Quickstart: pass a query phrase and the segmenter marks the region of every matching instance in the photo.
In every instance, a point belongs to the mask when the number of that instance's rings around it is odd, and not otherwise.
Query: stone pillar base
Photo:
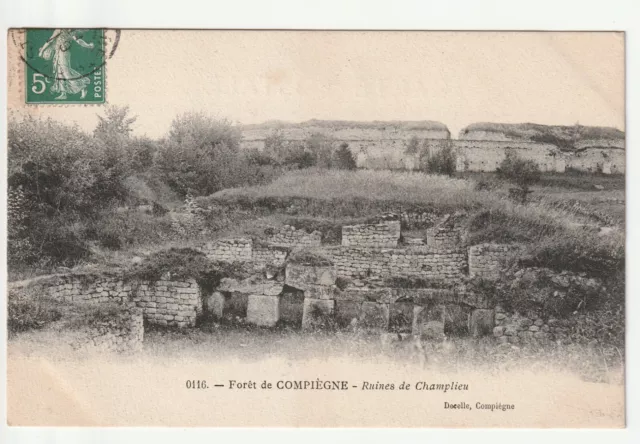
[[[260,326],[271,327],[275,326],[279,319],[280,315],[280,296],[249,295],[248,297],[247,314],[246,319],[248,323]]]

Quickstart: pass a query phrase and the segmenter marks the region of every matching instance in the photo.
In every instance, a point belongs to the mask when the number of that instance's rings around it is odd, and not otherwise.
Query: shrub
[[[338,149],[334,154],[334,159],[332,163],[334,167],[338,169],[349,170],[355,170],[357,166],[355,159],[349,148],[347,143],[342,143]]]
[[[145,245],[154,244],[177,238],[176,234],[173,228],[171,219],[167,216],[157,216],[137,211],[131,211],[123,213],[115,213],[111,211],[106,211],[86,224],[87,228],[83,236],[88,240],[97,242],[101,247],[113,250],[118,250],[135,245]]]
[[[518,198],[522,203],[526,202],[527,196],[530,192],[530,186],[540,181],[541,177],[541,172],[538,165],[532,160],[524,160],[517,155],[512,153],[508,153],[497,169],[497,173],[499,177],[517,185],[519,188]]]
[[[51,322],[59,320],[62,316],[61,310],[56,302],[42,294],[42,289],[33,287],[8,291],[7,312],[7,326],[9,335],[28,330],[42,328]]]
[[[18,220],[15,212],[10,221],[9,248],[11,261],[30,263],[48,260],[55,264],[71,265],[88,254],[83,235],[86,222],[105,208],[123,202],[129,194],[123,180],[129,173],[128,159],[120,153],[121,146],[110,146],[102,139],[90,136],[79,129],[49,120],[26,118],[20,122],[11,120],[8,126],[10,202],[22,208],[25,213]]]
[[[191,192],[196,195],[209,194],[224,188],[253,183],[254,171],[239,153],[239,147],[241,136],[240,130],[225,119],[216,119],[201,113],[186,113],[176,117],[173,121],[166,139],[159,149],[156,165],[158,171],[172,188],[183,196]]]
[[[421,153],[420,158],[420,170],[433,174],[438,174],[450,176],[453,176],[456,171],[456,157],[452,147],[448,142],[446,144],[434,152],[425,147]]]
[[[214,262],[209,260],[204,253],[190,248],[173,248],[152,254],[125,274],[126,280],[140,280],[157,281],[166,273],[170,273],[171,278],[194,278],[205,292],[209,291],[218,286],[221,279],[227,277],[242,279],[246,278],[251,273],[244,264],[238,263]]]
[[[333,163],[333,139],[321,133],[315,133],[307,137],[304,142],[305,150],[311,154],[315,160],[313,164],[321,168],[331,168]]]

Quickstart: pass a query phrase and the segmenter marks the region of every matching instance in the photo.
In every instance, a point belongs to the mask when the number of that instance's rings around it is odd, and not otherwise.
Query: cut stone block
[[[285,271],[285,284],[302,290],[306,290],[310,287],[315,286],[333,286],[337,278],[336,269],[332,266],[311,266],[295,264],[288,264]]]
[[[248,295],[247,318],[246,316],[247,322],[256,325],[270,327],[275,326],[279,319],[280,315],[280,296]]]
[[[367,330],[374,331],[385,332],[388,330],[389,320],[389,304],[382,304],[367,301],[362,303],[359,319],[359,326],[360,326]]]
[[[471,313],[469,324],[469,331],[471,335],[475,337],[489,335],[493,334],[494,322],[495,315],[494,310],[482,309],[474,309]]]
[[[445,312],[445,307],[442,305],[429,305],[427,306],[414,306],[413,317],[412,333],[421,337],[429,339],[442,339],[444,336]]]
[[[335,300],[325,300],[306,298],[304,300],[302,325],[303,329],[326,325],[329,319],[333,316],[335,304]]]

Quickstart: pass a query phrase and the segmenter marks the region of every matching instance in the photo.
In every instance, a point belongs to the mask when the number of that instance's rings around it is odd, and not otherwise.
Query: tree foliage
[[[171,187],[185,197],[189,193],[196,195],[206,195],[242,183],[247,172],[242,168],[246,164],[240,156],[239,147],[241,136],[240,130],[225,119],[216,119],[202,113],[185,113],[175,118],[171,124],[169,133],[159,149],[156,165],[160,173]]]
[[[339,148],[335,151],[333,163],[337,169],[351,170],[355,170],[357,167],[355,159],[347,143],[342,143]]]
[[[532,160],[526,160],[513,153],[508,153],[497,169],[497,173],[499,177],[516,185],[519,190],[519,197],[524,204],[530,191],[530,187],[541,180],[541,172],[539,166]]]
[[[455,153],[452,147],[449,143],[447,143],[433,152],[428,146],[423,147],[419,159],[420,169],[431,174],[438,174],[452,176],[456,170],[456,158]]]

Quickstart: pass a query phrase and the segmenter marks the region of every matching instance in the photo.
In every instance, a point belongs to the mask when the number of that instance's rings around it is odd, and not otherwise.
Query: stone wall
[[[428,280],[458,282],[464,277],[467,261],[466,254],[463,250],[453,249],[443,249],[417,246],[409,248],[383,249],[340,247],[328,248],[327,251],[335,264],[337,276],[360,279],[375,277],[381,278],[392,277],[418,277]]]
[[[58,276],[51,281],[43,284],[44,290],[54,299],[62,302],[105,303],[122,303],[132,302],[141,309],[144,317],[149,323],[156,324],[182,327],[195,325],[196,314],[200,312],[202,306],[199,287],[194,279],[183,279],[175,280],[165,279],[154,282],[143,281],[137,282],[125,282],[121,275],[108,276],[76,275]]]
[[[288,225],[284,225],[274,233],[268,236],[266,240],[267,243],[277,246],[282,246],[292,248],[309,248],[318,247],[321,245],[322,233],[316,231],[309,233],[304,230],[299,230],[292,226]]]
[[[262,141],[276,130],[280,130],[285,139],[293,141],[302,141],[314,134],[322,134],[340,141],[358,141],[403,140],[407,141],[413,137],[421,139],[448,139],[451,135],[446,126],[436,122],[425,127],[422,122],[373,122],[369,123],[359,122],[352,123],[343,121],[329,123],[320,121],[316,123],[306,122],[301,124],[291,123],[283,123],[269,126],[263,125],[246,125],[242,128],[243,136],[243,141]]]
[[[458,163],[460,171],[484,171],[488,172],[495,171],[506,156],[506,152],[511,152],[527,160],[532,160],[539,166],[542,171],[557,172],[564,172],[565,164],[563,155],[555,145],[534,142],[516,141],[459,140],[453,140],[452,145],[459,159]]]
[[[537,316],[525,316],[518,314],[512,314],[506,313],[501,307],[496,307],[495,314],[495,325],[493,332],[499,343],[523,344],[532,343],[539,343],[543,344],[564,336],[563,332],[563,328],[559,326],[557,321],[553,319],[545,320]]]
[[[439,226],[427,229],[426,236],[426,244],[430,247],[444,249],[452,249],[459,245],[461,241],[461,229],[456,227],[447,227]]]
[[[117,302],[119,303],[129,301],[131,297],[132,291],[131,285],[124,282],[121,276],[104,276],[96,277],[91,275],[87,275],[75,274],[77,275],[57,276],[52,280],[44,284],[45,289],[52,298],[61,302],[91,302],[98,303]]]
[[[481,244],[469,247],[468,266],[469,276],[474,277],[479,277],[487,279],[498,279],[500,272],[505,266],[507,261],[510,256],[511,247],[507,245],[493,244]]]
[[[283,235],[284,229],[268,238],[281,241],[279,245],[274,245],[270,243],[254,243],[251,238],[233,238],[221,239],[207,243],[200,248],[207,256],[211,260],[225,262],[234,262],[253,263],[256,268],[263,268],[268,265],[279,267],[283,265],[290,251],[296,247],[294,239],[300,240],[301,244],[297,244],[297,248],[319,245],[321,233],[309,234],[301,230],[296,230],[286,229],[289,234]]]
[[[609,148],[588,148],[566,156],[566,167],[577,171],[590,172],[595,173],[600,172],[606,174],[625,174],[626,153],[623,149]]]
[[[362,224],[342,227],[342,245],[348,247],[392,248],[397,246],[400,238],[400,221],[388,221],[376,224]]]
[[[396,169],[413,170],[419,168],[418,154],[407,154],[406,149],[411,138],[417,137],[421,145],[435,151],[445,146],[452,146],[457,156],[457,171],[495,171],[507,152],[513,152],[524,158],[534,160],[543,171],[556,172],[565,172],[565,166],[588,172],[609,171],[613,174],[623,174],[625,170],[625,141],[621,139],[605,139],[581,140],[576,143],[577,153],[562,152],[558,146],[552,144],[513,139],[500,132],[490,131],[471,131],[461,134],[459,139],[451,139],[449,132],[444,125],[440,128],[418,129],[388,121],[385,125],[372,125],[368,128],[355,125],[338,125],[332,128],[322,125],[303,125],[287,124],[282,127],[283,137],[290,143],[299,143],[314,133],[322,133],[334,139],[333,145],[336,149],[340,143],[346,142],[354,156],[358,167],[366,169]],[[242,148],[263,150],[265,138],[274,131],[275,127],[270,128],[250,125],[244,128]],[[603,160],[596,155],[581,155],[584,149],[604,152],[611,160],[611,166],[601,165]]]
[[[199,286],[194,279],[170,280],[166,279],[153,282],[143,281],[136,285],[136,290],[132,296],[132,301],[142,309],[144,317],[151,324],[180,327],[195,326],[196,317],[202,310],[202,304]]]
[[[252,260],[253,242],[251,238],[227,238],[205,243],[201,248],[210,260],[225,262],[247,262]]]
[[[143,315],[141,310],[128,304],[118,306],[116,315],[104,320],[93,320],[85,321],[80,325],[70,325],[76,322],[73,316],[67,317],[64,322],[69,325],[68,329],[72,330],[74,334],[70,335],[70,344],[73,349],[88,352],[134,352],[142,349],[144,334]],[[67,329],[62,326],[62,330]]]
[[[252,262],[255,264],[256,268],[262,268],[266,266],[280,267],[284,266],[286,260],[289,252],[289,250],[285,248],[280,248],[275,246],[255,244],[254,242],[252,253]]]

